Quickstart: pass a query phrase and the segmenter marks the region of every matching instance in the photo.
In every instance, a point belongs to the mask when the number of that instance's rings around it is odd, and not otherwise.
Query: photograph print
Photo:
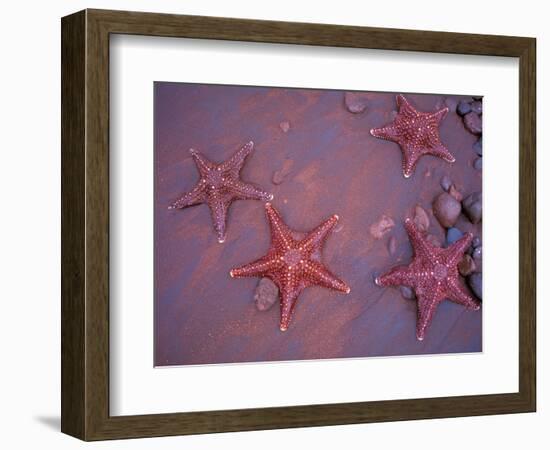
[[[378,92],[160,82],[154,82],[154,159],[155,367],[482,352],[482,97],[436,93]]]

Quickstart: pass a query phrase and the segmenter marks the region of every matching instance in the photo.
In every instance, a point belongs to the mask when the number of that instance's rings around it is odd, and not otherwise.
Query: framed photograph
[[[536,411],[535,287],[536,283],[535,38],[511,37],[97,10],[87,10],[62,18],[62,431],[85,440],[96,440],[525,412]]]

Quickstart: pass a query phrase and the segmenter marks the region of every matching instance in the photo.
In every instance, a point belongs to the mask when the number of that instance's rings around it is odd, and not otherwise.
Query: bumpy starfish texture
[[[210,161],[196,150],[189,149],[200,174],[200,180],[191,191],[184,194],[169,206],[169,209],[180,209],[199,204],[205,203],[210,207],[213,225],[218,238],[218,242],[223,243],[226,238],[226,220],[229,207],[234,200],[244,200],[251,199],[269,201],[273,199],[273,195],[261,190],[252,184],[243,182],[240,178],[240,173],[246,158],[253,151],[253,142],[250,141],[234,154],[231,158],[220,164],[216,164]]]
[[[397,95],[397,102],[399,111],[392,123],[380,128],[374,128],[370,130],[371,136],[395,142],[400,146],[403,154],[402,165],[404,178],[408,178],[412,175],[414,168],[420,157],[427,154],[439,157],[450,163],[454,162],[455,158],[443,144],[440,139],[438,127],[441,121],[446,115],[448,111],[447,107],[432,113],[426,113],[418,111],[409,103],[403,95]]]
[[[302,239],[297,240],[293,236],[293,232],[283,221],[280,215],[271,204],[266,203],[266,214],[271,228],[271,245],[266,255],[252,263],[230,270],[231,277],[268,277],[278,286],[280,294],[280,331],[286,331],[299,296],[303,289],[313,285],[320,286],[348,294],[350,290],[349,286],[330,272],[321,262],[321,250],[327,237],[339,219],[337,215],[333,215],[309,233]]]
[[[447,298],[470,309],[476,310],[480,308],[479,302],[470,295],[459,280],[459,274],[457,266],[472,241],[472,233],[467,233],[448,248],[434,247],[416,227],[411,219],[406,219],[405,227],[409,235],[414,251],[413,261],[407,266],[397,266],[375,280],[376,284],[383,286],[394,286],[403,285],[411,287],[416,292],[417,302],[417,318],[416,335],[418,340],[423,340],[427,329],[438,305]]]

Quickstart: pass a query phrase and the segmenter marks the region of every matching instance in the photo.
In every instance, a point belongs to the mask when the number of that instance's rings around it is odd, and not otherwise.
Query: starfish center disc
[[[209,186],[216,187],[216,188],[220,187],[223,183],[223,176],[221,171],[217,170],[212,170],[208,175],[206,181]]]
[[[288,265],[292,267],[298,264],[302,258],[302,256],[299,250],[295,249],[290,249],[284,253],[283,258],[284,262]]]
[[[447,267],[444,265],[439,263],[437,264],[436,264],[433,270],[433,274],[435,278],[439,281],[440,281],[446,278],[448,274]]]

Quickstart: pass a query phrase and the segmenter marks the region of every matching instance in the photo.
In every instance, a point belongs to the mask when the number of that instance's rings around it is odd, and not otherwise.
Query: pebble
[[[460,202],[463,200],[463,196],[462,195],[456,188],[453,183],[450,188],[449,190],[449,194],[459,202]]]
[[[456,199],[447,192],[444,192],[437,196],[433,204],[433,213],[443,227],[446,228],[452,227],[456,223],[461,211],[461,205]]]
[[[390,255],[392,255],[396,252],[397,246],[397,241],[395,237],[393,236],[389,238],[388,245],[388,251]]]
[[[478,156],[482,156],[482,137],[481,137],[473,144],[473,148],[476,153]]]
[[[472,252],[472,256],[475,260],[479,260],[479,262],[482,258],[482,246],[479,246],[473,249],[475,250]]]
[[[278,300],[279,290],[275,283],[268,278],[261,278],[257,286],[254,297],[255,302],[256,306],[259,311],[265,311],[271,308]]]
[[[452,182],[452,181],[448,175],[444,175],[441,179],[440,184],[443,190],[448,191],[453,183]]]
[[[466,197],[462,202],[462,206],[466,215],[473,224],[476,224],[480,222],[482,217],[482,196],[480,192],[475,192]]]
[[[473,259],[470,255],[466,254],[465,254],[462,259],[458,265],[458,269],[461,275],[466,276],[467,276],[474,272],[476,268],[476,265]]]
[[[462,230],[461,232],[458,228],[452,227],[447,230],[446,238],[447,244],[447,246],[449,246],[460,239],[463,235]]]
[[[348,111],[352,113],[357,114],[364,112],[367,106],[368,100],[366,94],[362,93],[350,92],[346,92],[344,97],[345,105]]]
[[[471,105],[471,110],[477,114],[482,114],[482,102],[478,100],[471,102],[470,107]]]
[[[415,294],[413,290],[410,287],[406,286],[401,286],[400,289],[401,294],[403,298],[410,300],[415,299]]]
[[[472,246],[474,249],[480,246],[481,244],[481,239],[477,236],[475,236],[472,241]]]
[[[481,272],[476,272],[469,275],[468,279],[468,283],[474,294],[481,300],[482,300],[482,276]]]
[[[461,100],[458,104],[457,109],[457,113],[462,116],[463,116],[471,112],[471,103],[465,100]]]
[[[395,224],[392,218],[387,216],[383,215],[377,222],[371,225],[370,229],[370,233],[375,239],[379,239],[383,237],[387,233],[395,226]]]
[[[429,217],[427,213],[420,205],[416,205],[415,210],[415,214],[413,220],[418,229],[422,231],[427,231],[430,225],[430,221]]]
[[[290,122],[288,121],[284,121],[279,124],[280,129],[285,133],[287,133],[289,131],[290,127]]]
[[[482,135],[482,121],[479,115],[474,112],[470,112],[464,116],[464,124],[467,130],[476,135]]]
[[[474,160],[473,167],[477,170],[482,170],[482,159],[483,158],[479,157]]]

